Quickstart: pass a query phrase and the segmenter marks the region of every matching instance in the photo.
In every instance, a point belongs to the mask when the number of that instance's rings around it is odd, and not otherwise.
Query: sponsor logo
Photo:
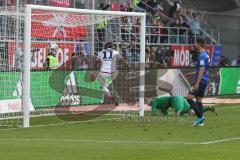
[[[236,93],[239,94],[240,94],[240,81],[239,79],[238,84],[236,89]]]
[[[44,63],[46,62],[47,52],[47,48],[37,48],[39,49],[35,51],[32,56],[31,61],[31,67],[34,68],[44,68]],[[69,48],[63,48],[65,49],[59,48],[58,49],[56,55],[56,56],[58,59],[58,65],[60,66],[64,63],[66,63],[69,59],[70,55],[69,54]]]
[[[21,99],[10,99],[8,100],[1,100],[0,103],[0,113],[8,113],[21,112],[22,108],[21,107]]]
[[[66,85],[63,91],[63,93],[61,97],[60,102],[62,106],[73,106],[80,105],[81,101],[81,98],[78,92],[77,85],[75,79],[74,72],[70,72],[72,73],[70,74],[68,79],[66,83]]]
[[[174,66],[189,66],[190,62],[190,57],[189,50],[175,50],[174,53]]]

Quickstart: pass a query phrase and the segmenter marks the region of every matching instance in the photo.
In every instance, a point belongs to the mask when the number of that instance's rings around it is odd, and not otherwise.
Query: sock
[[[197,104],[194,100],[190,99],[187,99],[187,101],[190,105],[191,109],[193,109],[198,118],[201,118],[202,116],[199,109]]]
[[[102,88],[103,92],[107,95],[108,99],[111,95],[107,87],[104,87]]]
[[[204,110],[202,102],[196,102],[199,110],[200,111],[200,115],[202,118],[204,111]]]
[[[204,113],[208,111],[211,111],[211,108],[209,107],[204,107]]]

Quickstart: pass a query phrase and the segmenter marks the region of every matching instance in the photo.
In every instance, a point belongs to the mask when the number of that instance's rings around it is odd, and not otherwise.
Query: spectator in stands
[[[139,38],[140,26],[140,19],[136,17],[133,18],[132,33],[131,40],[134,41],[139,40],[139,39],[138,36]]]
[[[147,5],[146,5],[148,2],[148,0],[141,0],[138,4],[139,7],[144,9],[145,11],[150,12],[150,11]]]
[[[4,6],[4,1],[0,1],[0,6]]]
[[[161,32],[159,33],[161,33],[160,42],[163,43],[167,43],[168,39],[168,29],[164,28],[161,28]],[[169,19],[162,11],[161,13],[161,20],[160,27],[167,27],[168,25],[167,26]]]
[[[236,59],[233,60],[231,64],[231,66],[240,66],[240,54],[239,54]]]
[[[175,1],[177,2],[174,2],[174,4],[169,10],[169,16],[170,18],[173,17],[173,14],[178,11],[179,11],[181,7],[179,3],[180,2]]]
[[[132,60],[138,62],[140,61],[140,45],[138,44],[137,43],[134,39],[131,43],[131,50],[132,56]]]
[[[189,25],[187,25],[186,20],[186,18],[182,12],[181,15],[179,17],[180,24],[179,35],[179,43],[181,44],[185,44],[186,42],[187,31],[189,27]]]
[[[36,5],[46,5],[46,1],[44,0],[36,0]]]
[[[130,42],[131,40],[131,36],[133,24],[132,23],[132,18],[130,17],[122,17],[121,20],[122,24],[121,31],[122,32],[121,36],[122,40],[127,41],[125,42]]]
[[[192,42],[193,44],[197,41],[196,40],[200,35],[200,22],[198,18],[198,15],[196,13],[192,13],[192,21],[190,23],[190,27],[192,35],[191,38],[192,36]]]
[[[133,11],[133,8],[131,3],[129,2],[128,4],[127,2],[126,11],[131,12]]]
[[[191,16],[191,12],[189,11],[184,12],[187,14],[184,14],[186,24],[187,24],[189,27],[192,20]]]
[[[184,35],[186,31],[187,26],[184,20],[184,18],[180,10],[178,11],[173,14],[173,18],[170,18],[170,19],[175,21],[170,24],[170,27],[173,27],[173,29],[171,29],[171,43],[185,43],[185,37]]]
[[[157,4],[157,6],[155,10],[155,12],[163,12],[163,9],[160,4]]]
[[[87,62],[87,58],[86,60],[84,53],[81,51],[77,51],[79,52],[73,53],[73,54],[70,61],[71,61],[71,71],[74,71],[80,69],[84,69],[88,68]]]
[[[23,62],[22,64],[23,60],[23,54],[22,47],[21,49],[19,45],[16,49],[14,56],[15,54],[15,61],[14,65],[15,63],[15,68],[18,70],[20,70],[22,67]]]
[[[150,63],[150,48],[148,47],[146,47],[145,51],[146,55],[145,59],[146,57],[146,63]]]
[[[140,0],[133,0],[133,5],[135,6],[140,5],[138,4],[142,1]]]
[[[124,54],[126,55],[124,55],[126,58],[129,64],[130,63],[136,61],[138,61],[139,63],[140,59],[140,47],[137,43],[136,45],[136,41],[134,40],[132,40],[129,45],[128,44],[125,48],[124,46],[125,49]]]
[[[180,25],[180,21],[177,17],[174,22],[169,26],[172,27],[170,34],[171,34],[171,43],[173,43],[174,44],[179,42],[179,29],[177,28],[182,27]]]
[[[154,1],[155,0],[148,0],[147,4],[149,9],[149,12],[152,14],[154,14],[156,9],[155,9],[157,5],[156,4]]]
[[[229,66],[230,66],[230,60],[224,56],[221,56],[219,64],[220,67]]]
[[[85,3],[84,5],[85,1],[86,0],[75,0],[75,6],[76,8],[85,9]]]
[[[158,42],[159,32],[159,26],[156,19],[153,19],[152,22],[150,31],[151,37],[150,35],[151,39],[150,37],[150,43],[157,43]]]
[[[125,52],[125,56],[126,58],[128,63],[131,63],[132,61],[132,57],[131,48],[131,44],[130,44],[126,46],[125,50],[124,54]]]
[[[3,45],[5,44],[3,42],[1,46],[0,44],[0,71],[5,71],[9,69],[8,55],[6,51],[7,51],[7,45]]]
[[[98,37],[98,49],[99,51],[103,49],[103,43],[105,43],[106,36],[106,32],[107,22],[106,20],[101,22],[100,22],[96,24],[96,28]],[[110,0],[109,1],[109,3],[105,4],[104,3],[100,3],[100,9],[102,10],[106,10],[110,8]],[[104,16],[101,15],[97,15],[96,18],[99,19],[104,19]]]
[[[147,54],[147,58],[149,63],[153,63],[155,61],[156,47],[151,46]]]
[[[121,30],[122,34],[121,35],[122,40],[127,41],[125,42],[130,42],[131,40],[131,35],[133,26],[132,17],[126,16],[127,17],[122,17],[121,20],[121,24],[122,22],[121,27],[122,25]],[[126,11],[130,12],[134,11],[133,10],[131,3],[127,3],[127,5],[123,3],[120,6],[120,10],[124,12]]]

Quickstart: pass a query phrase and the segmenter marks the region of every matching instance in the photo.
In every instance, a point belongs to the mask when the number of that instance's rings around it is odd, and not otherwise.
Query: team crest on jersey
[[[200,60],[200,64],[201,66],[205,65],[205,61],[204,60]]]

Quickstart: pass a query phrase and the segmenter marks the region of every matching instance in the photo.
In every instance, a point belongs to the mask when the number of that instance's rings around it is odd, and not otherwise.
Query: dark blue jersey
[[[197,79],[199,72],[200,68],[203,67],[204,67],[204,73],[201,80],[203,82],[208,82],[209,76],[209,69],[210,59],[208,54],[209,53],[205,51],[201,51],[198,57],[197,63],[196,66],[196,79]]]

